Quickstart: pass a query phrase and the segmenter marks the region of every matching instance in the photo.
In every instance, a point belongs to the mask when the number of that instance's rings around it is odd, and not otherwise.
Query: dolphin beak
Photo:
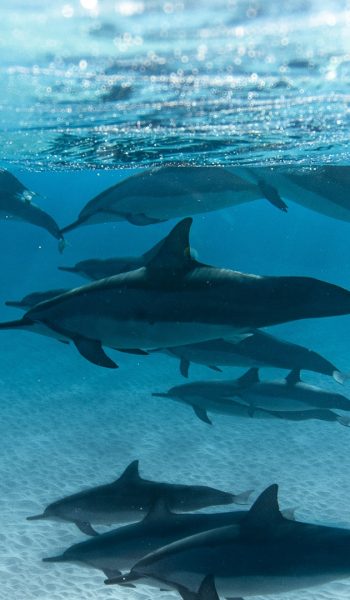
[[[35,520],[40,520],[48,518],[46,517],[48,516],[44,513],[41,513],[43,514],[26,517],[28,518],[26,519],[30,521]]]
[[[59,270],[67,272],[70,272],[75,273],[75,268],[73,267],[69,267],[59,266],[58,269]]]
[[[15,307],[20,307],[22,306],[21,302],[17,301],[6,301],[5,304],[6,306]]]
[[[151,396],[156,397],[160,397],[167,398],[170,396],[166,393],[157,393],[155,392],[151,394],[153,395]]]
[[[65,555],[58,555],[60,556],[46,557],[41,560],[44,562],[70,562],[63,556]]]

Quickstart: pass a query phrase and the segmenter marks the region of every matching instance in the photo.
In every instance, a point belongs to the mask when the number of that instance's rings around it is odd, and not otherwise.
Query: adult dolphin
[[[138,466],[138,460],[131,463],[117,480],[110,484],[103,485],[88,489],[61,499],[47,506],[43,513],[32,517],[27,520],[58,519],[74,523],[84,533],[88,535],[97,535],[91,524],[108,524],[140,521],[149,511],[157,499],[163,498],[170,510],[178,511],[190,511],[214,505],[229,504],[234,502],[238,504],[246,502],[252,490],[237,495],[206,486],[165,483],[145,479],[140,476]]]
[[[241,177],[232,170],[228,170],[221,167],[158,167],[126,178],[103,192],[87,203],[80,213],[77,220],[62,229],[62,233],[66,233],[80,226],[107,222],[126,221],[139,226],[154,224],[187,215],[212,211],[239,204],[260,199],[264,197],[285,212],[286,206],[276,193],[272,195],[270,189],[261,189],[256,183],[252,183]]]
[[[198,381],[172,387],[166,392],[156,392],[151,395],[157,397],[168,398],[192,407],[197,417],[206,423],[211,424],[207,412],[212,412],[236,416],[240,403],[252,417],[256,410],[281,413],[296,412],[300,413],[308,411],[335,409],[350,411],[350,398],[300,381],[300,370],[293,370],[284,380],[260,381],[257,368],[251,368],[242,376],[233,380]],[[341,424],[348,424],[348,420],[342,422],[339,416]]]
[[[209,575],[213,578],[219,596],[240,598],[248,596],[276,594],[317,586],[350,576],[350,530],[334,527],[329,527],[285,519],[279,509],[277,497],[278,486],[274,484],[265,490],[254,503],[247,516],[240,524],[216,529],[192,536],[171,544],[151,553],[135,564],[130,573],[105,582],[110,583],[127,584],[137,582],[176,589],[180,586],[192,593],[196,593],[204,579]]]
[[[200,263],[192,257],[189,244],[189,235],[192,219],[186,218],[176,225],[160,245],[157,251],[145,267],[98,281],[72,290],[33,307],[20,320],[1,323],[0,329],[24,329],[30,331],[48,329],[72,341],[82,356],[95,364],[110,368],[118,366],[104,353],[102,345],[134,353],[150,349],[176,346],[224,337],[238,336],[259,328],[299,319],[350,314],[350,291],[311,277],[286,277],[249,275]]]
[[[63,235],[54,219],[48,214],[32,202],[32,198],[36,195],[35,192],[30,191],[14,176],[8,171],[4,169],[0,169],[0,218],[6,220],[18,220],[30,223],[34,225],[45,229],[54,237],[59,241],[59,249],[61,253],[65,246]]]
[[[294,369],[307,370],[331,376],[339,383],[344,383],[348,376],[340,372],[337,367],[321,355],[302,346],[281,339],[261,331],[255,331],[252,335],[248,335],[241,340],[218,339],[165,349],[159,351],[180,359],[180,373],[187,378],[191,362],[207,366],[216,371],[221,371],[220,366],[266,367],[275,367],[290,370]]]
[[[142,521],[125,526],[73,545],[60,555],[42,559],[46,562],[71,562],[84,565],[101,570],[109,577],[114,577],[124,571],[130,570],[134,564],[146,555],[161,547],[191,535],[225,526],[241,523],[247,515],[247,511],[239,510],[220,513],[203,513],[181,514],[170,511],[163,499],[158,499]],[[294,509],[288,509],[282,513],[288,518],[294,519]]]

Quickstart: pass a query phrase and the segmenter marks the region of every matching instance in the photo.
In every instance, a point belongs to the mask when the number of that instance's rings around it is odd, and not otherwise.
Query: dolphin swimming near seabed
[[[120,221],[126,221],[139,226],[154,224],[178,217],[212,211],[235,205],[260,199],[264,197],[277,207],[285,211],[286,207],[283,201],[271,194],[269,190],[262,190],[259,185],[250,182],[236,174],[234,169],[227,170],[221,167],[159,167],[136,174],[121,181],[107,189],[87,203],[80,213],[76,221],[62,229],[62,233],[66,233],[80,226],[101,223]]]
[[[273,186],[283,198],[301,205],[311,210],[338,220],[350,222],[350,202],[349,198],[350,176],[350,168],[347,164],[343,166],[333,165],[324,165],[309,167],[272,167],[246,168],[237,170],[239,175],[246,178],[252,183],[260,181],[262,186]]]
[[[252,417],[256,410],[263,411],[285,418],[288,412],[302,413],[311,410],[326,410],[334,408],[350,412],[350,400],[342,395],[328,391],[318,387],[301,382],[299,370],[293,370],[284,380],[268,381],[259,381],[258,368],[252,368],[242,376],[234,380],[199,381],[172,387],[165,393],[152,393],[156,397],[169,398],[192,407],[197,417],[206,423],[211,424],[207,412],[211,412],[236,416],[239,411],[239,404],[246,408]],[[348,419],[342,420],[342,417],[337,415],[339,422],[348,425]],[[320,420],[334,420],[328,417]],[[294,417],[294,420],[304,420],[300,419]],[[279,411],[284,415],[278,415]]]
[[[344,383],[348,376],[342,373],[329,361],[319,354],[302,346],[285,341],[264,332],[257,331],[241,340],[218,339],[166,349],[160,351],[180,359],[180,373],[187,378],[191,362],[205,365],[216,371],[222,371],[218,366],[275,367],[290,370],[294,369],[307,370],[332,376],[338,383]]]
[[[64,238],[57,224],[52,217],[32,202],[32,198],[36,196],[35,192],[29,191],[26,187],[21,184],[19,180],[6,170],[0,168],[0,219],[5,220],[18,220],[30,223],[34,225],[45,229],[54,237],[59,241],[59,249],[61,253],[65,246]]]
[[[350,577],[350,530],[288,520],[284,518],[279,509],[277,497],[278,485],[272,485],[261,494],[241,523],[200,533],[163,547],[149,554],[135,564],[130,573],[105,581],[110,584],[121,584],[140,583],[177,589],[179,585],[190,592],[196,593],[207,576],[211,576],[219,596],[241,598],[248,596],[278,594],[320,585],[339,579]]]
[[[156,501],[142,521],[125,526],[73,545],[60,555],[43,559],[44,562],[71,562],[79,564],[84,564],[103,571],[107,577],[114,577],[125,571],[130,570],[135,563],[146,555],[161,547],[194,534],[224,526],[240,523],[247,515],[248,511],[239,510],[221,513],[205,513],[183,514],[174,513],[168,509],[164,500],[160,499]],[[294,510],[288,509],[282,513],[288,518],[295,519]]]
[[[188,218],[178,223],[164,239],[145,267],[104,279],[76,288],[32,308],[20,320],[0,323],[0,329],[23,329],[29,331],[48,329],[72,341],[81,355],[94,364],[110,368],[118,367],[103,351],[104,346],[132,353],[142,353],[146,350],[165,348],[224,337],[239,336],[260,328],[300,319],[350,314],[350,292],[338,286],[308,277],[250,275],[206,265],[195,260],[191,255],[189,236],[192,219]]]
[[[131,463],[114,483],[99,486],[68,496],[49,505],[42,514],[36,516],[28,517],[28,520],[51,519],[58,519],[74,523],[84,533],[88,535],[97,535],[91,524],[104,524],[123,523],[140,521],[149,511],[157,499],[162,498],[170,510],[183,512],[196,510],[214,505],[229,504],[234,502],[238,504],[246,503],[252,490],[236,495],[206,486],[175,484],[152,481],[140,477],[138,467],[138,460]]]

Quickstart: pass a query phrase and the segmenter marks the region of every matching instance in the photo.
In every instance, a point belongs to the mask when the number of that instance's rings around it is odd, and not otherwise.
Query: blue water
[[[1,167],[9,169],[25,186],[41,195],[36,201],[63,226],[74,220],[86,201],[118,181],[156,164],[284,165],[301,166],[349,163],[349,2],[290,1],[285,3],[212,0],[200,4],[192,1],[54,2],[16,0],[1,8],[0,31],[2,97],[0,107]],[[184,382],[176,361],[164,355],[133,356],[107,351],[121,367],[111,372],[88,363],[71,347],[48,338],[19,331],[2,331],[0,344],[2,405],[0,428],[1,600],[68,600],[114,598],[137,600],[172,597],[145,587],[134,590],[105,588],[102,573],[72,565],[42,564],[42,557],[58,554],[84,536],[70,524],[50,522],[26,522],[27,515],[39,513],[49,502],[83,488],[111,481],[136,457],[144,477],[175,482],[200,483],[239,492],[253,487],[255,496],[273,481],[279,483],[281,506],[296,506],[298,519],[350,527],[350,430],[335,423],[271,421],[213,416],[213,428],[199,421],[188,407],[150,395]],[[263,200],[195,216],[190,241],[202,262],[256,274],[313,276],[350,289],[349,223],[330,218],[290,201],[287,215]],[[5,300],[16,300],[33,291],[82,285],[83,279],[56,269],[87,258],[142,254],[167,233],[177,220],[147,227],[113,223],[83,227],[67,235],[68,246],[60,256],[56,241],[45,231],[25,223],[0,221],[1,286],[0,321],[18,318],[21,313],[4,305]],[[302,321],[270,328],[274,334],[322,353],[345,372],[349,371],[350,316]],[[288,600],[338,600],[350,597],[349,579],[326,586],[283,595]],[[350,383],[342,388],[328,377],[303,372],[304,380],[350,396]],[[191,380],[218,377],[204,366],[192,365]],[[243,371],[226,367],[221,377],[236,377]],[[263,377],[283,376],[280,370],[262,369]],[[104,98],[117,85],[116,99]]]

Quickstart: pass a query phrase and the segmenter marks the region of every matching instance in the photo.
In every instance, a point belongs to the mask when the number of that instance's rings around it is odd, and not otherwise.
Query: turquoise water
[[[0,33],[1,55],[1,165],[39,195],[34,200],[63,227],[74,220],[86,202],[115,183],[156,165],[286,166],[294,170],[349,164],[349,2],[215,2],[101,2],[31,2],[1,7]],[[212,428],[197,419],[190,407],[150,395],[184,383],[175,360],[163,354],[136,356],[107,351],[120,364],[115,372],[88,363],[72,346],[22,331],[0,331],[2,405],[0,470],[1,552],[1,599],[28,600],[127,598],[133,600],[173,597],[150,588],[123,589],[103,586],[104,573],[71,565],[42,564],[42,557],[56,555],[84,537],[72,524],[52,521],[27,522],[25,517],[41,512],[48,503],[77,490],[115,480],[132,460],[139,459],[142,476],[177,483],[198,483],[236,492],[254,488],[254,499],[268,484],[279,483],[281,505],[295,507],[298,520],[350,527],[349,428],[321,421],[292,422],[212,415]],[[264,199],[194,216],[190,242],[202,262],[250,273],[315,277],[349,289],[349,223],[306,208],[298,198],[287,199],[287,214]],[[67,234],[67,246],[60,256],[56,240],[43,230],[26,223],[0,221],[1,282],[0,321],[19,318],[22,313],[3,304],[34,291],[79,286],[85,282],[81,277],[60,271],[57,267],[91,258],[142,254],[169,232],[178,219],[144,227],[118,222],[87,226]],[[292,322],[268,329],[272,334],[318,351],[348,373],[350,316]],[[338,600],[349,597],[350,578],[326,586],[283,594],[289,600]],[[224,367],[221,375],[200,365],[191,365],[190,380],[237,377],[243,369]],[[350,383],[341,386],[328,377],[303,371],[303,380],[350,397]],[[285,371],[262,368],[262,378],[284,377]],[[350,203],[345,196],[344,205],[350,215]]]

